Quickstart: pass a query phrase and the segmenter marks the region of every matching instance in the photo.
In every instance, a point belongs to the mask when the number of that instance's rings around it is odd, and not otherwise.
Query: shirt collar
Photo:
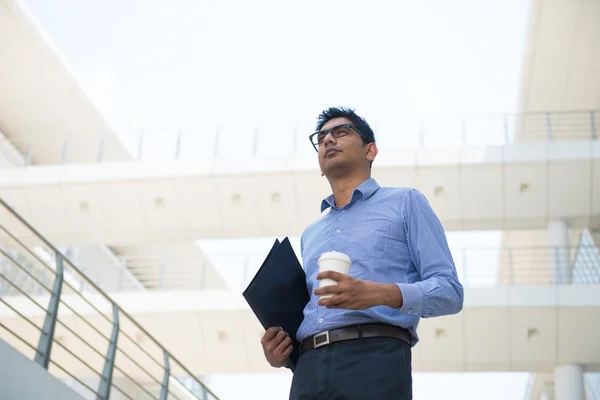
[[[361,197],[366,200],[374,194],[380,187],[377,182],[373,178],[369,178],[358,186],[354,191],[351,199],[350,204],[352,204]],[[330,207],[334,207],[335,203],[333,194],[322,200],[321,207],[321,212]]]

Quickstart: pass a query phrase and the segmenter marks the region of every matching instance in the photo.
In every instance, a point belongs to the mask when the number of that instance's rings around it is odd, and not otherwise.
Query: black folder
[[[293,371],[300,354],[300,344],[296,339],[296,333],[303,319],[303,310],[309,300],[308,290],[306,284],[306,275],[287,237],[281,243],[277,239],[262,265],[244,292],[243,295],[265,330],[271,327],[281,327],[292,338],[293,351],[289,359],[288,367]]]

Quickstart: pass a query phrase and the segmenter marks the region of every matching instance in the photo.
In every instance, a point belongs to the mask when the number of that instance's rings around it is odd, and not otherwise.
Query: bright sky
[[[92,98],[117,129],[125,131],[137,128],[155,128],[175,132],[178,126],[235,123],[312,122],[320,110],[331,105],[350,105],[375,125],[377,121],[395,121],[399,116],[501,113],[516,110],[525,33],[528,2],[520,0],[425,0],[421,1],[377,0],[305,0],[301,2],[254,0],[173,0],[168,3],[157,0],[23,0],[61,51]],[[414,373],[414,399],[506,400],[522,399],[527,374],[434,374]],[[207,382],[223,400],[288,398],[290,374],[212,375]],[[492,246],[498,242],[498,232],[448,233],[449,241],[456,246]],[[208,252],[218,252],[219,242],[204,242]],[[237,271],[226,278],[241,282]],[[232,141],[244,138],[231,134]]]

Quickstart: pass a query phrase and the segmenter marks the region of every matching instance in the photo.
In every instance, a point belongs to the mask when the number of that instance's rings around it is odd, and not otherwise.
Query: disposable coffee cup
[[[326,271],[333,271],[348,275],[351,267],[351,261],[348,255],[344,254],[344,253],[332,251],[323,253],[318,260],[319,273]],[[321,287],[336,285],[337,281],[330,279],[321,279],[319,283]],[[327,294],[325,295],[321,295],[321,298],[329,298],[333,296],[333,294]]]

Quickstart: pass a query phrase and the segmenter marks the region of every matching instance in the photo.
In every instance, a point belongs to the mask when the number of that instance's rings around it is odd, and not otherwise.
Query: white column
[[[556,400],[585,400],[585,394],[583,376],[583,368],[578,365],[562,365],[555,367],[554,373],[555,397]]]
[[[550,247],[550,256],[554,283],[571,284],[571,279],[570,253],[569,244],[569,230],[567,222],[563,220],[555,220],[550,223],[548,227],[548,243]]]

